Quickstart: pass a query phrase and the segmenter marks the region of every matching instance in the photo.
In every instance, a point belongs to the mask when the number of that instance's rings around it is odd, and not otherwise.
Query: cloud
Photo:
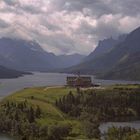
[[[0,28],[8,28],[9,26],[9,24],[4,21],[5,20],[0,19]]]
[[[4,2],[8,5],[13,6],[17,4],[18,4],[18,0],[4,0]]]
[[[7,36],[5,37],[19,38],[31,40],[35,40],[40,43],[43,48],[48,51],[53,52],[57,54],[69,54],[76,53],[87,54],[91,52],[96,46],[99,40],[113,36],[116,37],[120,34],[127,33],[136,28],[140,25],[140,0],[107,0],[47,0],[0,0],[0,37]]]

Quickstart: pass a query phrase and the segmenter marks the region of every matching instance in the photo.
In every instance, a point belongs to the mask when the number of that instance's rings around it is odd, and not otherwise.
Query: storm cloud
[[[74,53],[89,54],[96,46],[99,40],[104,39],[110,37],[116,37],[121,34],[128,33],[139,26],[140,26],[140,0],[78,0],[0,0],[0,37],[4,37],[19,38],[30,40],[35,40],[40,43],[43,48],[48,51],[57,54],[70,54]]]

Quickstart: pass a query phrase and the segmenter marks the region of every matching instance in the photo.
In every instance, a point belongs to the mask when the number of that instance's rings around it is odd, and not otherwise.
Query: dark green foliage
[[[44,127],[40,127],[39,132],[39,136],[42,137],[46,137],[48,134],[48,127],[46,126],[42,126]]]
[[[111,127],[111,129],[110,127],[105,137],[105,140],[132,140],[133,139],[134,140],[133,136],[137,134],[138,135],[140,136],[139,132],[135,129],[134,128],[126,127],[118,127],[120,128],[115,127]]]
[[[17,103],[7,101],[5,104],[1,105],[0,114],[0,132],[6,132],[16,136],[22,136],[21,139],[23,140],[28,139],[34,137],[40,138],[39,132],[41,133],[43,133],[38,130],[43,130],[39,128],[41,127],[39,126],[35,123],[35,119],[36,119],[41,115],[41,111],[39,107],[35,108],[30,107],[26,101],[25,102]]]
[[[99,121],[128,121],[134,118],[140,118],[140,90],[138,89],[132,89],[134,90],[127,89],[123,88],[125,89],[116,89],[109,91],[104,91],[104,93],[102,93],[95,91],[85,91],[85,93],[82,93],[82,92],[74,96],[71,92],[66,96],[56,101],[57,104],[56,105],[64,112],[68,114],[73,117],[80,117],[80,116],[83,112],[87,112],[89,114],[93,114],[94,116],[92,117],[97,118],[98,118]]]
[[[56,104],[58,108],[59,108],[65,113],[72,117],[75,117],[76,119],[80,119],[83,124],[83,128],[87,137],[90,138],[99,138],[100,136],[99,126],[100,122],[115,121],[128,121],[135,120],[140,118],[140,92],[139,88],[135,89],[127,88],[118,89],[120,88],[116,88],[112,90],[101,90],[97,91],[93,90],[88,90],[83,92],[81,91],[75,95],[74,96],[71,92],[67,95],[63,97],[56,101]]]
[[[90,120],[87,120],[83,121],[83,126],[85,133],[88,138],[100,138],[100,136],[99,123],[96,121]]]
[[[22,102],[18,103],[10,102],[8,101],[1,105],[0,112],[0,131],[1,133],[5,132],[15,136],[17,136],[22,140],[57,140],[55,139],[59,140],[63,139],[63,138],[68,136],[71,131],[71,127],[69,125],[65,125],[47,126],[41,126],[37,124],[36,119],[41,118],[42,114],[41,108],[39,106],[35,107],[30,106],[27,101]]]
[[[28,111],[28,119],[30,123],[33,123],[35,120],[35,112],[33,108],[31,106],[30,109]]]
[[[41,116],[41,110],[39,106],[38,105],[35,113],[35,116],[38,118],[42,117]]]
[[[70,134],[71,130],[71,126],[69,125],[53,125],[55,126],[51,126],[49,129],[49,135],[48,139],[51,140],[62,140],[67,136]]]
[[[76,96],[76,97],[71,93],[73,92],[68,92],[70,93],[66,96],[63,96],[62,98],[57,101],[56,100],[56,105],[64,112],[70,114],[70,116],[76,117],[80,115],[81,110],[80,106],[77,105],[80,103],[79,99],[79,95]]]

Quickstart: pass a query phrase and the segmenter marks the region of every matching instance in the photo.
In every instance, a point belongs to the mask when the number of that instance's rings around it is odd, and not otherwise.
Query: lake
[[[1,98],[6,96],[14,92],[22,89],[27,87],[40,86],[59,86],[66,85],[66,77],[71,75],[69,74],[51,73],[41,73],[37,72],[32,75],[25,75],[25,76],[13,79],[0,79],[0,96]],[[92,77],[92,82],[98,84],[100,83],[102,85],[121,84],[134,84],[139,83],[140,85],[140,81],[138,82],[134,81],[130,81],[112,80],[105,80],[95,79],[94,76],[90,76]]]
[[[124,127],[128,126],[132,128],[134,128],[138,130],[140,129],[140,121],[133,121],[131,122],[108,122],[101,124],[99,128],[102,135],[103,134],[105,133],[109,130],[107,129],[113,126],[116,127]]]
[[[140,121],[133,121],[131,122],[108,122],[104,123],[99,126],[99,129],[101,133],[101,140],[105,140],[105,136],[107,132],[110,127],[119,127],[117,128],[122,127],[130,127],[136,129],[136,130],[140,130]]]
[[[0,140],[15,140],[15,139],[5,135],[1,134],[0,135]]]

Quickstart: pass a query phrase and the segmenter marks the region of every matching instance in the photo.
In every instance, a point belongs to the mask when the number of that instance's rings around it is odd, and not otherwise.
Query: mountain
[[[30,71],[34,70],[35,71],[39,70],[48,69],[53,66],[51,66],[51,65],[46,58],[47,57],[52,55],[53,54],[49,54],[45,53],[43,49],[36,43],[31,41],[31,42],[23,40],[19,40],[7,38],[1,38],[0,41],[0,57],[2,58],[0,61],[0,65],[1,65],[14,69],[25,71]]]
[[[6,68],[2,66],[0,66],[0,78],[16,78],[24,75],[25,74],[30,74],[26,72],[22,72],[14,70],[7,68]]]
[[[77,65],[73,66],[63,70],[61,71],[64,71],[72,73],[75,72],[73,73],[80,71],[81,73],[88,74],[97,74],[99,69],[97,68],[102,66],[102,63],[98,63],[98,62],[100,59],[101,58],[112,50],[114,47],[115,46],[120,43],[124,41],[126,37],[126,35],[121,35],[117,38],[119,39],[113,39],[112,37],[107,39],[101,40],[99,41],[98,45],[93,52],[92,52],[86,57],[85,58],[82,62]],[[95,65],[99,65],[98,64],[100,65],[95,68]]]
[[[102,77],[107,78],[114,79],[118,79],[135,80],[140,80],[140,27],[130,33],[127,37],[124,42],[115,47],[108,55],[114,54],[115,57],[116,55],[116,61],[114,61],[114,65],[112,69],[109,71],[103,74]]]
[[[52,69],[68,67],[69,66],[73,66],[71,65],[79,63],[84,56],[76,55],[78,54],[73,55],[65,56],[67,55],[61,56],[57,56],[52,53],[49,53],[43,50],[39,44],[34,41],[29,41],[17,39],[3,38],[1,38],[0,41],[0,65],[2,65],[10,68],[19,70],[24,71],[51,71]]]
[[[122,35],[117,38],[119,39],[113,39],[112,37],[107,39],[101,40],[99,41],[98,45],[95,50],[91,53],[90,52],[89,56],[86,57],[85,60],[86,61],[93,59],[97,57],[100,57],[104,54],[108,52],[115,46],[121,42],[125,39],[126,35]]]
[[[83,59],[84,61],[85,56],[80,54],[74,54],[70,55],[63,55],[57,56],[58,61],[59,60],[58,64],[59,62],[59,68],[65,68],[71,66],[73,66],[82,62]]]
[[[140,27],[131,32],[124,38],[116,44],[115,44],[112,46],[106,45],[106,41],[108,41],[109,40],[105,40],[102,42],[102,46],[100,42],[99,45],[93,53],[89,55],[86,59],[88,61],[86,61],[68,69],[67,68],[68,72],[73,72],[80,71],[83,73],[94,74],[98,77],[101,78],[110,79],[114,79],[133,80],[140,80]],[[107,48],[105,49],[101,49],[101,46]],[[97,52],[98,49],[98,54]],[[90,60],[89,58],[90,56]]]

